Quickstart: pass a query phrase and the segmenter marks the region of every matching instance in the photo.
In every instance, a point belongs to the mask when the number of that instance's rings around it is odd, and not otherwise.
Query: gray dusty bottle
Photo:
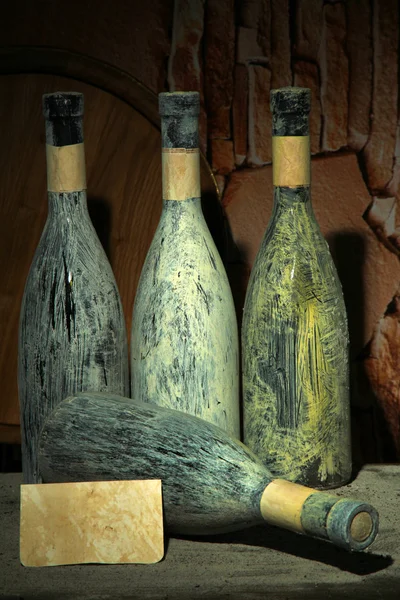
[[[340,497],[273,477],[270,472],[250,450],[219,428],[203,420],[181,412],[104,393],[80,393],[61,402],[47,419],[41,433],[39,445],[39,466],[44,482],[161,479],[165,520],[168,531],[181,534],[210,534],[237,530],[265,522],[300,533],[328,540],[347,549],[363,550],[373,542],[378,530],[378,514],[372,506],[360,500]]]
[[[237,322],[232,295],[226,273],[202,212],[200,185],[200,157],[198,143],[199,94],[195,92],[161,93],[159,98],[162,132],[163,206],[161,218],[143,267],[134,304],[131,339],[131,362],[132,398],[189,413],[218,425],[236,437],[240,437],[239,414],[239,371]]]
[[[48,217],[27,278],[20,315],[18,365],[18,381],[20,405],[23,475],[25,483],[40,483],[37,466],[37,448],[38,436],[44,420],[51,411],[66,395],[85,390],[106,391],[128,395],[129,379],[126,329],[120,297],[111,267],[90,219],[87,206],[83,130],[83,94],[62,92],[43,96],[43,108],[46,121],[46,145],[48,200]]]

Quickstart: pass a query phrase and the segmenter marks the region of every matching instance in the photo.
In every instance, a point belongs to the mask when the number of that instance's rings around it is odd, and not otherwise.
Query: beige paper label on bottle
[[[198,198],[201,196],[200,179],[200,156],[199,149],[171,148],[162,148],[162,166],[163,200],[185,200],[189,198]]]
[[[86,175],[84,149],[84,143],[65,146],[59,146],[46,145],[47,175],[47,185],[48,191],[55,192],[66,192],[86,190]]]
[[[310,140],[309,136],[272,136],[272,142],[273,164],[273,186],[293,187],[310,185]]]
[[[304,532],[301,522],[301,514],[305,500],[312,494],[318,492],[307,487],[284,480],[276,479],[271,482],[265,489],[262,496],[260,504],[261,513],[263,517],[268,523],[294,531],[299,532]]]

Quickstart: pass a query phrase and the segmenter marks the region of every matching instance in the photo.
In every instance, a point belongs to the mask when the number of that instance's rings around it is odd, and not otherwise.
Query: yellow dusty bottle
[[[312,209],[310,195],[310,159],[308,114],[310,110],[310,89],[289,87],[271,91],[271,105],[273,116],[273,164],[274,210],[252,270],[246,297],[242,330],[244,413],[244,442],[256,453],[275,476],[318,488],[336,487],[346,482],[351,475],[351,450],[350,437],[348,331],[345,307],[340,282],[326,242],[322,235]]]

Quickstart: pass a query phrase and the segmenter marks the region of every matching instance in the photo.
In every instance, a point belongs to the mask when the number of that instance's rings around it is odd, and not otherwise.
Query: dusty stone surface
[[[247,68],[243,65],[236,65],[234,73],[234,93],[232,110],[233,130],[233,134],[235,161],[236,165],[242,165],[246,159],[247,151],[248,116],[248,75]]]
[[[231,134],[230,120],[231,116],[231,108],[233,96],[233,73],[235,58],[235,25],[234,0],[207,0],[205,19],[205,39],[204,78],[205,92],[208,116],[208,138],[230,139]]]
[[[248,125],[248,150],[247,161],[249,165],[254,166],[262,165],[271,161],[271,136],[272,120],[269,101],[271,80],[271,74],[268,68],[260,65],[249,65],[248,69],[249,81],[249,102]]]
[[[346,33],[346,17],[344,4],[329,4],[324,6],[323,13],[323,24],[319,58],[321,74],[321,99],[323,118],[322,149],[326,151],[335,151],[347,145],[348,103],[348,61],[345,49]]]
[[[233,142],[230,140],[225,140],[213,139],[211,142],[211,152],[212,168],[218,175],[227,175],[235,168],[235,164],[233,150]]]
[[[207,145],[207,116],[205,111],[204,100],[201,45],[203,34],[204,10],[204,0],[175,0],[171,50],[168,62],[168,83],[170,91],[199,91],[201,107],[199,123],[200,149],[205,153]]]
[[[342,282],[349,319],[350,336],[353,343],[353,351],[356,356],[371,339],[376,326],[396,291],[400,278],[398,258],[381,244],[374,233],[362,217],[370,203],[370,197],[362,178],[355,153],[333,157],[314,158],[312,162],[312,201],[316,217],[322,232],[328,241]],[[273,201],[272,172],[271,165],[258,169],[244,169],[232,173],[224,195],[224,203],[233,238],[242,254],[243,259],[249,266],[253,264],[271,214]]]
[[[289,0],[271,0],[271,18],[272,22],[271,33],[271,88],[277,88],[292,85],[291,56],[289,23]]]
[[[396,449],[398,458],[400,458],[400,422],[399,418],[400,406],[400,373],[399,369],[400,359],[400,291],[398,291],[390,304],[386,313],[377,326],[370,346],[368,356],[364,362],[369,381],[383,411],[393,443]]]
[[[373,86],[372,109],[373,114],[370,137],[363,151],[369,186],[372,191],[380,191],[384,190],[392,178],[393,159],[395,154],[398,98],[398,54],[399,32],[399,9],[397,0],[387,0],[383,2],[374,0],[373,9],[373,44],[374,48],[373,61]]]
[[[380,514],[380,532],[370,549],[362,553],[351,553],[334,547],[327,542],[308,539],[299,535],[266,525],[235,533],[203,538],[167,538],[165,559],[154,565],[93,565],[28,569],[20,566],[18,545],[19,527],[19,494],[20,474],[0,474],[0,589],[3,594],[37,600],[60,597],[64,600],[132,599],[165,600],[166,596],[174,600],[202,599],[258,600],[267,594],[275,600],[320,600],[325,597],[331,600],[363,600],[380,597],[390,600],[397,600],[400,583],[400,563],[398,505],[398,484],[400,477],[400,466],[367,465],[351,484],[334,491],[337,495],[362,499],[373,504]]]
[[[321,38],[322,26],[322,16],[323,2],[320,0],[303,0],[300,2],[296,2],[296,6],[295,25],[296,23],[294,46],[294,55],[300,58],[317,61]]]
[[[320,149],[321,125],[322,121],[321,110],[320,87],[318,67],[314,63],[310,62],[298,60],[294,62],[294,86],[311,88],[311,111],[309,116],[310,136],[310,145],[312,154],[318,153]]]
[[[348,0],[346,4],[347,30],[347,39],[346,46],[349,59],[348,132],[348,146],[357,151],[363,148],[368,138],[370,127],[370,116],[372,96],[372,79],[373,63],[372,42],[371,7],[369,3],[362,0]]]

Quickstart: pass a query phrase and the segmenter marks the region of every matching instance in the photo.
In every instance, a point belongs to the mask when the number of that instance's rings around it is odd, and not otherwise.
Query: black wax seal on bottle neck
[[[62,146],[78,144],[83,142],[83,125],[84,103],[84,97],[82,93],[74,92],[57,92],[43,95],[43,114],[46,120],[46,143],[55,146]]]
[[[161,117],[166,116],[198,116],[200,112],[200,98],[198,92],[169,92],[159,94],[159,112]]]
[[[309,114],[311,107],[311,90],[308,88],[294,87],[285,87],[272,90],[270,96],[270,103],[272,115],[272,136],[305,136],[309,135]]]
[[[84,113],[84,97],[82,93],[74,92],[58,92],[54,93],[43,95],[43,114],[46,119],[82,117]]]
[[[163,148],[180,148],[193,149],[198,147],[198,119],[200,111],[200,97],[198,92],[172,92],[172,93],[159,93],[159,112],[161,117],[162,143]]]

